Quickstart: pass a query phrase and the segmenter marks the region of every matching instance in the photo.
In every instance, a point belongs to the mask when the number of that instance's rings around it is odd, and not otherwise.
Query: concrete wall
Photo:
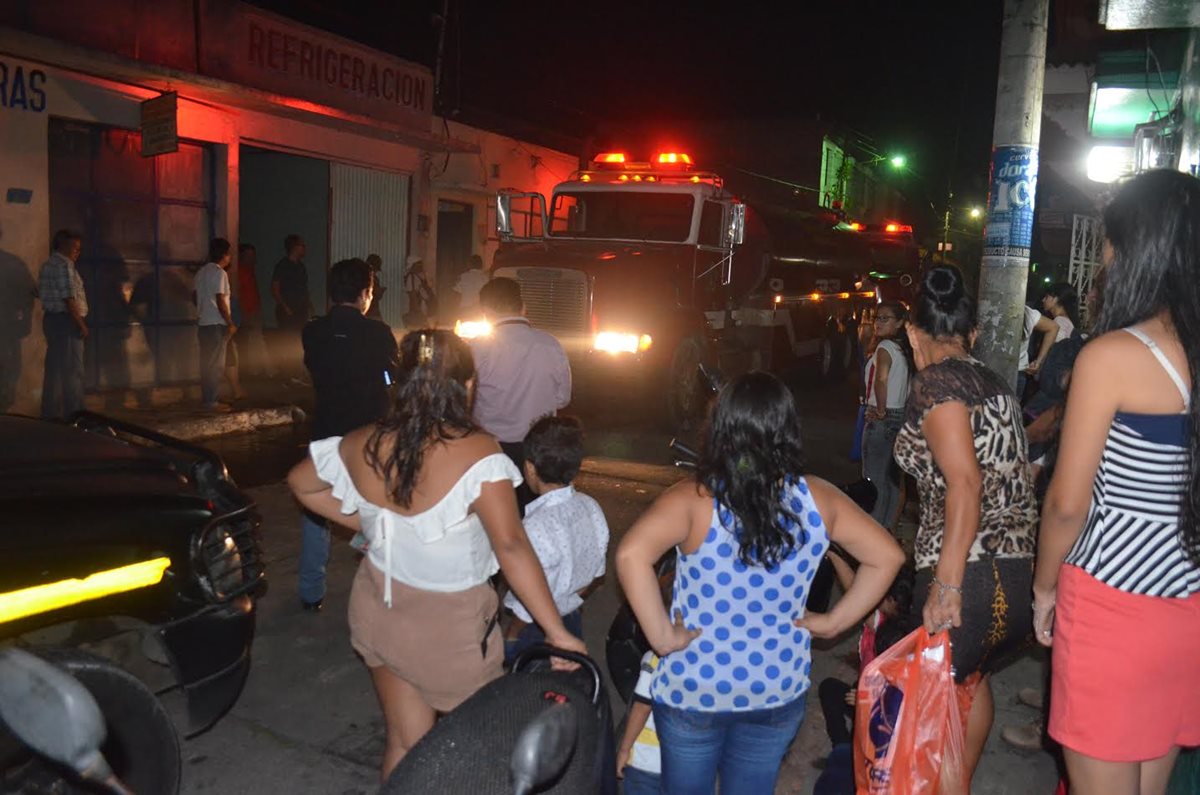
[[[482,151],[478,154],[454,154],[447,159],[444,154],[431,154],[428,163],[428,190],[420,203],[418,213],[430,217],[428,230],[417,234],[419,250],[430,262],[436,262],[437,216],[438,199],[471,204],[475,208],[473,252],[481,256],[486,266],[490,265],[498,244],[494,226],[495,195],[501,188],[541,192],[549,198],[554,186],[579,168],[578,158],[574,155],[526,143],[498,134],[450,121],[449,132],[451,137],[478,145]],[[444,132],[440,120],[435,120],[435,132]]]
[[[284,256],[283,239],[293,233],[303,236],[307,247],[306,258],[310,294],[316,314],[323,314],[326,306],[326,275],[329,265],[329,163],[323,160],[242,146],[240,154],[240,241],[255,244],[258,254],[258,263],[255,270],[263,305],[264,325],[275,326],[275,300],[270,291],[274,265]]]

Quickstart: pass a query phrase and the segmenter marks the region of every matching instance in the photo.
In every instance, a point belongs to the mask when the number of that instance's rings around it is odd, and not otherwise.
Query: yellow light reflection
[[[171,564],[169,557],[159,557],[153,559],[91,574],[81,579],[76,578],[33,586],[0,594],[0,623],[11,621],[112,595],[155,585],[162,580],[164,572]]]

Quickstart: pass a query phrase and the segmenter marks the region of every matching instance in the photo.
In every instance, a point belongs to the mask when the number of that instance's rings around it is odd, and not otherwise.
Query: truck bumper
[[[248,594],[160,628],[159,635],[172,660],[178,680],[186,695],[188,710],[188,737],[197,734],[209,728],[232,707],[239,695],[249,672],[250,654],[255,628],[255,602]]]

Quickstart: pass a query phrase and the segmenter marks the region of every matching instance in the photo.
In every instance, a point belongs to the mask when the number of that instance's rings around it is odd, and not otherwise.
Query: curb
[[[585,474],[664,486],[670,486],[690,476],[687,471],[671,466],[642,463],[623,459],[600,457],[585,457],[580,471]]]
[[[241,433],[248,433],[264,428],[277,427],[302,422],[305,416],[304,412],[296,406],[250,409],[206,416],[173,418],[139,423],[159,432],[184,441],[191,441]]]

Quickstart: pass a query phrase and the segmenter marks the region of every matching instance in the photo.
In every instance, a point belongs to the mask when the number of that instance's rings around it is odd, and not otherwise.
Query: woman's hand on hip
[[[664,657],[669,654],[687,648],[693,640],[701,634],[701,629],[689,629],[684,623],[681,611],[675,610],[674,620],[663,637],[659,638],[652,644],[659,657]]]
[[[960,627],[962,623],[961,614],[962,596],[959,592],[941,587],[935,582],[930,587],[930,593],[925,603],[923,614],[924,627],[931,635],[947,629]]]

